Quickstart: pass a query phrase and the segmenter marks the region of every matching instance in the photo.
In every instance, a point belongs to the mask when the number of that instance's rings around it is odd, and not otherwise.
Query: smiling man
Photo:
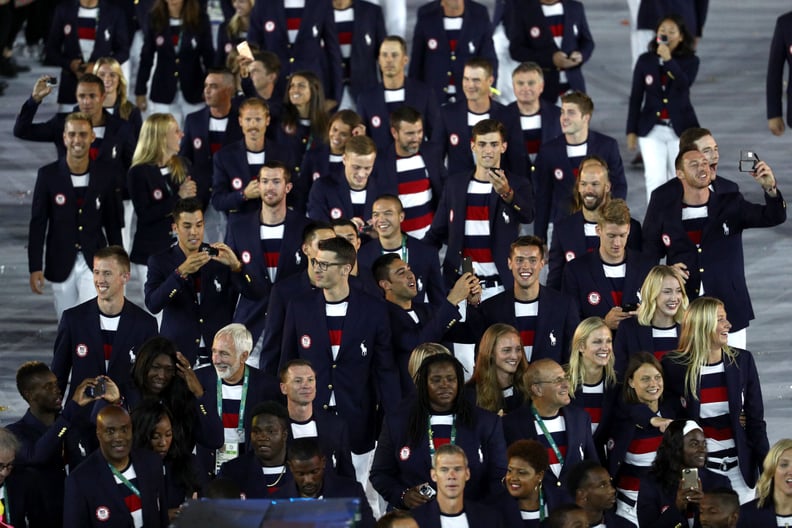
[[[505,438],[508,445],[519,439],[535,439],[547,449],[550,465],[543,478],[543,488],[549,504],[561,504],[572,501],[572,496],[561,486],[566,480],[571,468],[584,459],[599,460],[591,434],[591,419],[584,409],[570,406],[569,379],[561,365],[550,359],[539,359],[531,363],[526,376],[531,388],[531,405],[526,405],[506,415],[503,420]]]
[[[131,368],[134,363],[136,350],[144,342],[157,334],[157,320],[125,297],[125,287],[130,277],[130,262],[127,254],[121,246],[108,246],[94,253],[93,266],[94,285],[97,297],[65,311],[60,321],[54,347],[52,369],[57,377],[60,390],[65,391],[70,378],[71,382],[67,396],[71,398],[77,385],[87,378],[94,378],[100,375],[107,375],[121,387],[131,382]]]
[[[121,406],[109,405],[99,411],[96,421],[96,434],[100,447],[66,478],[64,502],[64,528],[76,528],[95,527],[112,528],[152,526],[167,526],[167,511],[161,504],[166,504],[166,494],[161,457],[152,451],[144,449],[132,449],[132,424],[129,414]]]

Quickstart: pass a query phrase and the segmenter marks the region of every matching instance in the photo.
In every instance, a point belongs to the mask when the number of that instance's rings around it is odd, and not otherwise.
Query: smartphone
[[[209,254],[209,256],[218,256],[219,254],[219,250],[206,243],[202,243],[200,247],[200,250]]]
[[[638,308],[638,304],[636,303],[625,303],[621,305],[622,310],[625,312],[632,312],[637,310]]]
[[[96,385],[86,387],[85,392],[86,396],[90,398],[97,398],[103,396],[106,392],[106,385],[103,379],[96,383]]]
[[[742,172],[751,172],[755,171],[756,165],[758,161],[761,161],[755,151],[747,150],[740,150],[739,171]]]
[[[683,468],[682,473],[683,487],[686,489],[697,488],[699,487],[698,476],[698,468]]]
[[[436,492],[428,483],[424,483],[420,485],[419,489],[419,493],[425,497],[429,498],[433,498],[436,494]]]
[[[473,273],[473,265],[471,257],[465,256],[467,257],[463,257],[462,262],[462,272],[463,274],[468,273]]]
[[[52,87],[56,86],[58,82],[58,81],[57,77],[51,76],[49,76],[46,81],[47,86]]]
[[[243,41],[236,46],[236,49],[239,55],[250,60],[254,60],[254,58],[250,47],[247,41]]]

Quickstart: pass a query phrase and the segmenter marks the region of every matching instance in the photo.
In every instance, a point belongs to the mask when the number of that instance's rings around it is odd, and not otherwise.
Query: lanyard
[[[246,364],[244,372],[243,385],[238,416],[237,430],[243,429],[244,420],[243,420],[245,409],[246,398],[248,390],[249,372],[248,366]],[[217,380],[216,399],[217,397],[217,412],[222,422],[222,381],[218,375]]]
[[[400,250],[401,258],[404,262],[409,264],[408,258],[407,239],[407,235],[402,235],[402,242]],[[386,251],[383,247],[380,254],[392,253],[392,251]]]
[[[539,425],[544,435],[554,452],[560,464],[563,466],[564,462],[564,458],[557,446],[551,434],[546,427],[542,419],[539,415],[533,403],[531,406],[531,410],[536,421]]]
[[[428,441],[429,447],[430,457],[433,458],[435,454],[435,449],[433,441],[433,435],[431,423],[431,415],[427,420]],[[450,445],[455,445],[456,435],[457,434],[455,422],[456,422],[455,415],[452,415],[452,422],[450,440]]]
[[[2,485],[3,493],[3,511],[1,515],[0,513],[0,518],[4,519],[5,523],[10,525],[11,521],[10,510],[10,502],[8,498],[8,487],[7,482]]]
[[[545,510],[545,504],[542,484],[540,481],[539,488],[539,509],[540,523],[544,522],[546,517]]]
[[[131,491],[139,498],[141,497],[140,491],[125,477],[118,471],[115,467],[108,463],[108,466],[111,470],[114,475]]]

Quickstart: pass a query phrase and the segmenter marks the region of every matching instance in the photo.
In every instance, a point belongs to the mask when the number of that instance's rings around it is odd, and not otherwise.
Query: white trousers
[[[652,191],[667,181],[675,177],[674,161],[679,151],[679,139],[672,127],[658,124],[653,127],[647,136],[638,138],[640,149],[643,159],[647,204]]]
[[[96,291],[93,282],[93,273],[92,268],[88,266],[82,253],[78,251],[72,270],[64,282],[52,282],[55,309],[59,321],[63,312],[67,309],[87,301],[96,296]]]

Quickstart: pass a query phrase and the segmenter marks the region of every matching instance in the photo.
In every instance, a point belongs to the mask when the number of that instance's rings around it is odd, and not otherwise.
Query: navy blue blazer
[[[701,37],[707,14],[709,0],[654,0],[650,2],[641,2],[637,15],[637,28],[639,29],[655,31],[660,21],[665,17],[672,14],[677,14],[682,17],[689,31],[696,37]]]
[[[784,64],[789,64],[789,76],[787,84],[787,100],[792,100],[792,11],[778,17],[770,47],[768,62],[768,70],[766,82],[766,96],[767,118],[783,117],[782,91]],[[792,105],[787,105],[786,123],[792,128]]]
[[[763,526],[772,527],[777,525],[775,507],[773,497],[769,496],[766,500],[763,507],[758,507],[758,499],[755,499],[741,506],[738,521],[737,528],[753,528],[757,526]]]
[[[615,368],[618,374],[622,374],[625,372],[630,356],[639,352],[645,352],[654,353],[654,345],[652,335],[652,327],[639,325],[637,317],[632,317],[622,321],[614,337],[613,346],[613,351],[615,359]],[[680,325],[676,324],[678,336]]]
[[[28,236],[28,256],[29,272],[44,271],[45,278],[52,282],[62,282],[66,280],[74,266],[75,258],[81,254],[92,269],[94,253],[109,244],[121,244],[121,230],[117,205],[119,203],[115,185],[113,166],[100,162],[89,162],[88,172],[90,177],[83,199],[83,206],[78,203],[78,195],[71,181],[71,173],[65,158],[39,168],[36,180],[32,202]]]
[[[540,99],[540,108],[538,113],[541,119],[541,146],[562,134],[560,123],[560,110],[558,106],[543,99]],[[507,105],[507,109],[512,112],[518,123],[522,116],[516,101]],[[527,162],[531,164],[529,157]],[[520,126],[521,134],[523,128]],[[528,157],[527,149],[525,153]]]
[[[226,64],[228,56],[234,50],[237,45],[246,40],[246,31],[234,36],[230,36],[228,30],[228,23],[231,17],[235,14],[235,10],[231,9],[231,14],[219,25],[218,29],[213,66],[219,68],[226,68]],[[225,0],[222,6],[225,7]]]
[[[568,55],[576,50],[582,54],[583,61],[580,66],[565,70],[571,90],[587,92],[581,66],[589,60],[594,49],[594,42],[586,19],[584,5],[577,0],[562,0],[563,8],[563,37],[561,49],[556,45],[553,33],[547,23],[543,13],[540,0],[507,0],[503,19],[506,32],[510,42],[509,51],[512,58],[518,62],[532,61],[543,67],[545,86],[542,97],[553,105],[560,94],[559,73],[552,60],[553,54],[560,50]]]
[[[239,258],[242,264],[241,294],[232,321],[244,324],[251,332],[255,343],[264,329],[266,312],[273,283],[270,279],[269,273],[261,245],[259,209],[249,214],[233,215],[228,222],[226,242]],[[301,250],[302,242],[302,233],[309,220],[295,211],[288,210],[285,218],[283,235],[276,274],[275,282],[299,273],[307,268],[307,259]]]
[[[154,164],[141,164],[130,167],[127,177],[128,188],[137,218],[136,229],[129,258],[133,263],[146,264],[150,256],[168,248],[175,238],[172,232],[173,221],[172,212],[180,198],[178,194],[179,186],[172,180],[172,176],[164,176],[160,171],[160,167]],[[187,176],[191,178],[192,170],[187,161],[183,159],[187,169]]]
[[[546,286],[559,290],[561,289],[563,274],[566,264],[575,258],[587,254],[587,245],[584,230],[585,221],[582,211],[578,211],[554,223],[552,240],[549,251],[549,269]],[[640,222],[631,217],[630,224],[630,231],[627,242],[627,248],[636,251],[642,251],[642,235]],[[596,248],[599,248],[599,239],[597,239]]]
[[[134,526],[131,516],[104,456],[99,449],[93,453],[66,478],[64,504],[64,528],[128,528]],[[143,523],[147,527],[166,527],[168,523],[165,484],[161,457],[154,452],[142,449],[135,449],[129,454],[136,473],[136,486],[141,495]]]
[[[543,480],[543,487],[548,498],[548,502],[552,501],[555,505],[573,501],[566,488],[566,480],[569,469],[585,459],[599,460],[598,453],[595,447],[591,433],[591,419],[585,410],[569,405],[558,411],[564,417],[567,440],[567,449],[564,462],[558,478],[552,470],[546,470]],[[517,440],[524,439],[538,440],[534,418],[529,403],[503,417],[503,427],[507,445],[510,445]]]
[[[192,166],[192,177],[198,188],[198,196],[206,207],[209,202],[212,184],[213,172],[213,148],[210,142],[209,133],[209,127],[211,116],[209,107],[205,107],[200,110],[189,114],[185,117],[185,121],[179,155],[189,160]],[[243,138],[239,124],[237,108],[233,104],[227,118],[227,124],[221,147],[224,147]]]
[[[464,99],[462,84],[464,65],[467,60],[474,57],[484,58],[491,63],[496,76],[498,71],[498,61],[492,39],[492,30],[488,10],[483,4],[470,0],[465,0],[462,24],[455,50],[451,49],[444,27],[444,15],[440,0],[434,0],[418,8],[414,30],[409,67],[409,77],[422,81],[430,87],[439,101],[445,101],[449,77],[453,76],[458,97]]]
[[[643,228],[644,252],[656,260],[666,256],[669,264],[683,262],[690,273],[685,285],[688,297],[692,300],[698,298],[701,282],[707,295],[721,299],[724,303],[734,331],[746,328],[754,317],[751,301],[746,282],[742,241],[742,231],[748,228],[776,226],[786,221],[786,204],[779,190],[775,199],[764,193],[765,205],[747,202],[739,192],[725,193],[719,192],[711,193],[707,206],[708,214],[701,236],[701,240],[698,248],[689,238],[682,222],[682,188],[679,184],[676,197],[653,194],[648,205]],[[720,183],[721,178],[717,178],[715,182]]]
[[[330,158],[331,153],[329,145],[320,142],[316,147],[310,149],[305,152],[299,169],[292,177],[293,186],[287,197],[288,204],[296,210],[304,214],[307,208],[308,197],[314,181],[320,178],[329,177],[336,179],[344,179],[344,166],[330,168]]]
[[[251,412],[257,403],[272,400],[282,402],[283,398],[277,379],[253,367],[248,366],[249,380],[246,402],[246,416],[243,416],[243,426],[245,431],[246,441],[249,441],[252,419]],[[207,405],[212,405],[217,409],[217,373],[213,365],[209,364],[198,368],[194,371],[204,391],[204,400]],[[210,475],[214,475],[215,461],[215,450],[207,448],[201,445],[196,445],[196,451],[201,467]],[[241,446],[244,454],[245,446]]]
[[[248,213],[258,210],[260,206],[260,199],[247,200],[244,196],[244,189],[251,180],[257,178],[257,174],[250,177],[250,168],[247,161],[247,151],[244,139],[240,139],[220,149],[213,157],[213,168],[211,192],[211,202],[215,209],[227,213]],[[289,151],[277,143],[267,140],[264,147],[265,161],[274,160],[282,161],[288,167],[294,167],[294,161],[289,155]]]
[[[286,464],[285,471],[277,485],[269,487],[262,472],[262,465],[251,450],[233,460],[226,462],[221,466],[218,477],[229,478],[237,484],[248,499],[255,498],[265,499],[270,498],[277,498],[278,491],[294,485],[293,477]]]
[[[292,300],[288,305],[283,332],[280,366],[284,366],[291,359],[300,358],[310,360],[316,373],[317,392],[314,404],[316,410],[328,408],[331,392],[334,392],[338,415],[346,421],[349,428],[351,450],[356,453],[364,453],[374,448],[378,427],[378,402],[386,414],[394,411],[401,400],[399,380],[391,346],[391,332],[385,303],[354,288],[350,288],[341,344],[336,359],[332,358],[325,312],[325,299],[322,289],[311,291]]]
[[[533,174],[537,207],[534,234],[546,240],[548,224],[556,222],[571,214],[571,210],[576,183],[577,166],[572,166],[567,155],[567,143],[565,135],[561,135],[542,146],[535,160],[535,169]],[[618,144],[612,137],[590,130],[586,142],[588,155],[595,154],[604,158],[608,166],[611,185],[611,195],[616,198],[626,199],[628,188]]]
[[[419,153],[425,163],[425,172],[430,181],[432,193],[432,206],[435,210],[443,191],[447,175],[441,146],[435,143],[425,142],[421,145]],[[376,159],[376,176],[379,182],[383,182],[388,188],[394,188],[398,190],[398,174],[396,170],[396,162],[401,157],[396,154],[395,147],[391,142],[383,151],[378,151]]]
[[[4,497],[5,517],[9,525],[14,526],[32,528],[47,528],[57,521],[46,514],[43,504],[46,499],[40,484],[34,473],[23,468],[15,467],[12,473],[5,478],[4,482],[6,497]]]
[[[438,136],[447,157],[448,173],[452,175],[473,169],[475,165],[471,149],[472,129],[468,124],[468,110],[465,98],[441,107],[441,118]],[[527,179],[530,174],[527,154],[524,148],[523,135],[520,127],[519,116],[497,101],[490,100],[489,117],[500,121],[505,127],[507,134],[506,142],[509,146],[501,160],[501,166],[514,174],[518,177]]]
[[[306,0],[299,29],[294,44],[289,44],[287,21],[283,0],[271,0],[258,3],[251,12],[248,34],[248,41],[257,44],[260,49],[271,51],[280,57],[282,66],[280,76],[284,79],[297,71],[306,70],[312,71],[320,77],[327,98],[340,102],[343,88],[343,79],[340,48],[334,18],[332,5],[322,0]]]
[[[593,441],[603,467],[607,467],[607,442],[611,435],[611,428],[615,413],[617,402],[621,394],[622,386],[618,382],[614,385],[605,385],[602,402],[601,413],[596,431],[593,434]],[[584,401],[580,398],[583,388],[580,386],[571,399],[570,405],[585,411]]]
[[[382,84],[378,84],[361,92],[357,99],[357,111],[366,127],[366,132],[374,141],[377,146],[378,152],[383,152],[394,142],[390,130],[390,114],[385,98],[385,89]],[[404,93],[404,105],[414,108],[421,113],[424,132],[424,136],[433,142],[437,141],[437,130],[440,120],[440,107],[435,93],[422,81],[407,77],[403,85]]]
[[[413,237],[406,236],[406,244],[407,262],[416,278],[416,285],[418,293],[415,299],[424,302],[427,295],[429,303],[438,307],[446,301],[445,290],[440,269],[439,255],[436,249]],[[370,273],[374,262],[384,253],[379,239],[372,239],[371,241],[363,245],[358,252],[357,259],[359,267]]]
[[[100,324],[101,311],[95,298],[64,311],[59,324],[54,346],[54,353],[51,367],[58,380],[59,389],[64,392],[71,374],[71,381],[67,398],[71,398],[77,386],[86,378],[94,378],[100,375],[107,375],[119,386],[132,382],[131,369],[134,363],[136,352],[139,346],[158,333],[157,320],[148,313],[127,299],[125,299],[112,345],[112,355],[105,369],[104,341]]]
[[[430,471],[432,466],[428,436],[425,432],[412,446],[408,437],[409,416],[417,402],[413,399],[411,403],[404,402],[399,410],[393,413],[386,413],[370,473],[370,480],[376,490],[394,507],[404,508],[401,497],[405,489],[427,482],[431,484]],[[495,414],[474,406],[474,422],[473,428],[456,423],[456,444],[466,452],[471,476],[465,487],[465,499],[484,500],[499,488],[501,480],[506,473],[506,446],[501,419]]]
[[[364,0],[353,0],[352,5],[354,17],[349,63],[349,91],[353,101],[365,90],[376,85],[378,81],[378,70],[376,66],[378,58],[380,44],[387,35],[382,8],[381,6]]]
[[[145,303],[150,312],[155,313],[163,312],[160,335],[171,339],[190,363],[194,364],[199,352],[201,337],[207,349],[211,347],[215,334],[218,330],[231,322],[238,297],[238,275],[231,272],[229,267],[217,261],[211,260],[199,270],[201,289],[200,301],[195,290],[193,276],[183,279],[175,269],[187,259],[177,243],[168,249],[152,256],[148,259],[148,273],[145,285]]]
[[[307,208],[307,216],[313,220],[328,222],[334,219],[343,218],[351,219],[355,216],[350,194],[350,187],[344,175],[338,178],[328,177],[321,177],[312,184],[308,197]],[[397,188],[394,183],[381,180],[375,170],[369,176],[366,188],[366,199],[364,207],[364,221],[370,219],[373,203],[380,196],[384,194],[397,194]]]
[[[640,528],[674,528],[688,525],[687,511],[680,511],[676,505],[677,488],[670,490],[665,488],[654,474],[650,473],[640,479],[640,490],[637,503],[637,515]],[[718,488],[732,488],[728,478],[713,472],[706,468],[699,469],[698,475],[701,482],[701,490],[706,493]],[[695,513],[693,528],[701,528],[697,506],[691,506]]]
[[[634,133],[642,137],[646,136],[658,122],[661,109],[667,108],[672,127],[678,136],[689,128],[698,127],[699,123],[690,100],[690,88],[695,80],[699,66],[699,58],[695,55],[672,57],[670,61],[664,63],[656,53],[646,52],[639,56],[633,71],[632,87],[629,101],[626,134]],[[661,80],[664,76],[668,81],[664,91]]]
[[[732,349],[737,353],[733,361],[724,356],[724,365],[728,398],[730,424],[736,447],[740,470],[747,485],[753,487],[762,468],[763,461],[769,450],[769,444],[767,436],[761,385],[753,356],[748,350]],[[682,407],[681,412],[685,417],[696,420],[701,420],[701,406],[699,395],[693,396],[689,394],[685,382],[686,366],[678,363],[672,355],[666,355],[662,361],[666,381],[665,390],[669,398],[678,399]],[[744,427],[740,424],[740,414],[745,416],[746,423]]]
[[[375,520],[371,509],[361,484],[351,477],[338,476],[326,471],[323,477],[323,483],[320,494],[323,499],[338,498],[358,498],[360,505],[360,520],[354,524],[363,528],[373,528],[375,525]],[[277,492],[272,495],[273,498],[284,498],[297,499],[301,498],[295,482],[291,480],[288,485],[281,487]]]
[[[315,423],[317,434],[317,440],[327,460],[327,467],[332,468],[336,475],[343,477],[356,478],[355,470],[352,462],[351,451],[349,447],[349,434],[346,422],[334,413],[321,411],[313,413],[312,419]],[[291,443],[294,439],[291,430],[287,442]],[[291,424],[296,422],[292,419]]]
[[[57,103],[62,104],[76,104],[76,90],[79,78],[71,71],[70,63],[77,59],[85,63],[93,63],[101,57],[114,57],[121,65],[128,60],[131,42],[129,29],[123,12],[110,1],[100,0],[98,5],[99,11],[96,21],[94,45],[90,57],[84,57],[81,50],[78,29],[78,19],[79,1],[71,0],[56,5],[46,44],[47,64],[61,66]]]
[[[467,188],[474,175],[472,171],[465,174],[452,175],[448,180],[429,231],[424,236],[424,241],[438,248],[444,243],[449,245],[443,265],[443,271],[447,289],[451,288],[460,275],[464,237],[464,230],[467,202]],[[530,179],[506,172],[506,176],[514,193],[512,203],[508,204],[492,189],[489,201],[489,222],[491,246],[494,260],[503,283],[511,282],[512,276],[507,264],[510,245],[519,235],[519,223],[530,223],[534,217],[534,203]]]
[[[568,363],[573,334],[580,320],[577,304],[573,298],[548,287],[540,286],[538,312],[531,362],[541,358],[549,358],[562,365]],[[514,297],[513,286],[483,302],[477,307],[468,307],[468,317],[470,324],[476,327],[479,337],[491,324],[504,323],[516,326],[516,317],[514,311]]]
[[[612,287],[610,281],[605,275],[603,268],[603,263],[598,252],[592,252],[579,257],[568,263],[564,272],[562,287],[562,292],[572,296],[577,301],[581,319],[593,316],[604,318],[615,304],[611,295]],[[622,293],[622,303],[639,303],[639,293],[644,280],[656,261],[641,253],[627,249],[626,254],[626,271]]]
[[[214,52],[210,21],[206,14],[202,13],[198,31],[194,32],[183,26],[180,35],[174,35],[171,26],[167,25],[159,32],[155,32],[150,19],[145,28],[139,66],[134,95],[146,95],[147,84],[150,79],[149,99],[153,102],[168,104],[173,102],[178,90],[182,93],[185,101],[191,104],[200,104],[203,100],[203,86],[207,69],[214,63]],[[153,75],[150,75],[156,53],[157,62]],[[173,37],[179,38],[178,51],[173,44]]]
[[[504,526],[501,517],[496,510],[488,506],[471,501],[465,500],[464,507],[464,513],[467,519],[468,526],[475,527],[483,527],[500,528]],[[421,528],[441,528],[441,515],[438,504],[435,499],[412,510],[411,514]]]
[[[136,141],[136,136],[131,124],[117,116],[104,110],[103,115],[105,126],[104,135],[94,160],[116,165],[116,170],[126,172],[130,167]],[[63,139],[64,126],[66,114],[58,113],[45,122],[34,123],[33,120],[40,105],[31,97],[24,102],[16,119],[13,131],[14,136],[26,140],[40,142],[53,142],[59,159],[66,157],[66,150]],[[122,189],[126,189],[126,183],[122,173],[116,178],[117,186]],[[80,110],[75,106],[75,112]]]

